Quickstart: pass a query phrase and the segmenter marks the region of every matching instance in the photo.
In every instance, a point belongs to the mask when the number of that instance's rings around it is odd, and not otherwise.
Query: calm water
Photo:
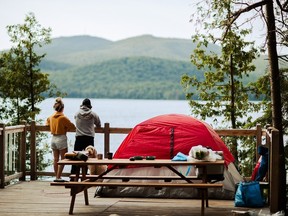
[[[163,114],[177,113],[190,115],[190,109],[187,101],[182,100],[136,100],[114,99],[91,99],[92,108],[99,116],[101,120],[102,124],[109,122],[111,127],[133,127],[137,124],[152,117]],[[63,99],[65,105],[64,114],[73,121],[74,115],[78,110],[81,104],[83,99],[71,98]],[[45,119],[54,112],[53,107],[54,99],[46,99],[40,106],[42,111],[38,118],[39,119]]]
[[[182,100],[137,100],[115,99],[91,99],[92,110],[98,114],[101,120],[102,126],[106,123],[110,123],[110,127],[115,127],[132,128],[143,121],[158,115],[175,113],[176,114],[183,114],[190,115],[190,109],[187,101]],[[65,106],[64,113],[74,124],[74,114],[78,111],[83,99],[73,98],[64,98],[63,101]],[[47,99],[41,103],[40,107],[42,111],[37,119],[47,120],[45,119],[54,112],[53,108],[54,100],[52,97],[51,99]],[[115,152],[123,140],[128,135],[124,134],[116,135],[110,135],[110,148],[112,152]],[[104,136],[101,134],[96,134],[95,139],[95,147],[99,153],[104,153]],[[68,151],[72,151],[75,140],[75,133],[68,133]],[[50,144],[50,134],[48,138],[44,143]],[[46,157],[51,159],[51,154]],[[52,171],[51,167],[46,170]]]

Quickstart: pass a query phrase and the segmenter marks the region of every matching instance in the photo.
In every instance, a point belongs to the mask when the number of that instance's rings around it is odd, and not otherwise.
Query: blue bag
[[[250,181],[252,182],[240,182],[235,195],[235,207],[262,207],[265,205],[264,204],[260,188],[259,182],[255,181]]]
[[[187,158],[188,156],[180,152],[178,152],[177,155],[175,155],[172,159],[172,161],[187,161]]]

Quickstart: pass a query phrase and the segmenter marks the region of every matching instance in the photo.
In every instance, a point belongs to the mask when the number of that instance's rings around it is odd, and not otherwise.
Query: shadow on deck
[[[201,201],[196,199],[163,199],[157,198],[153,199],[149,198],[100,198],[102,197],[93,198],[94,196],[95,188],[88,189],[90,205],[85,207],[84,200],[84,196],[78,195],[75,202],[74,215],[85,216],[143,216],[186,216],[200,215],[200,211]],[[70,190],[60,187],[50,187],[50,181],[27,181],[25,182],[21,182],[8,186],[4,189],[0,189],[0,215],[11,216],[30,216],[34,215],[41,216],[47,215],[60,216],[67,216],[68,214],[70,203]],[[249,211],[255,215],[270,215],[269,208],[256,209],[238,208],[234,207],[234,200],[209,200],[210,207],[205,209],[205,216],[212,216],[237,215],[248,215],[246,214],[237,214],[232,211]]]

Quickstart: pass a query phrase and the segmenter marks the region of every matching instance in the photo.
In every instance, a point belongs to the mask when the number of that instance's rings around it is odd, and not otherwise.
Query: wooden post
[[[0,188],[4,188],[5,186],[5,172],[4,174],[5,170],[5,126],[4,124],[0,124],[0,161],[1,159],[0,164]]]
[[[281,170],[279,169],[280,167],[279,154],[280,154],[279,149],[279,131],[273,128],[271,131],[271,136],[270,157],[270,206],[270,211],[271,213],[275,213],[280,210],[280,201],[281,197],[279,197],[281,188],[279,183],[280,181],[280,174]]]
[[[257,163],[260,157],[258,153],[258,147],[262,145],[262,129],[260,124],[257,124],[256,127],[256,163]]]
[[[107,153],[110,152],[110,125],[109,123],[105,123],[104,126],[104,153],[106,159],[107,157]]]
[[[37,177],[36,176],[37,167],[36,164],[36,125],[35,121],[33,121],[31,122],[30,135],[30,165],[31,163],[30,172],[31,172],[30,175],[31,180],[36,180]]]
[[[25,125],[24,130],[21,134],[21,141],[19,145],[21,146],[19,146],[20,166],[20,172],[22,172],[22,175],[19,180],[21,181],[25,181],[26,179],[26,141],[27,127],[26,122],[21,123],[24,125]]]

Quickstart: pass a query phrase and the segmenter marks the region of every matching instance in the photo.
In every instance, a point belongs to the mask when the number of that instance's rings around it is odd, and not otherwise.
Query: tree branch
[[[232,19],[230,20],[230,24],[234,23],[237,18],[242,14],[246,12],[248,12],[259,7],[261,7],[265,5],[266,3],[267,5],[268,0],[262,0],[262,1],[254,3],[255,4],[249,5],[248,6],[233,13],[232,14]]]
[[[284,2],[282,6],[281,2],[278,0],[276,0],[277,5],[280,7],[281,11],[288,12],[288,8],[287,5],[288,5],[288,1]]]

